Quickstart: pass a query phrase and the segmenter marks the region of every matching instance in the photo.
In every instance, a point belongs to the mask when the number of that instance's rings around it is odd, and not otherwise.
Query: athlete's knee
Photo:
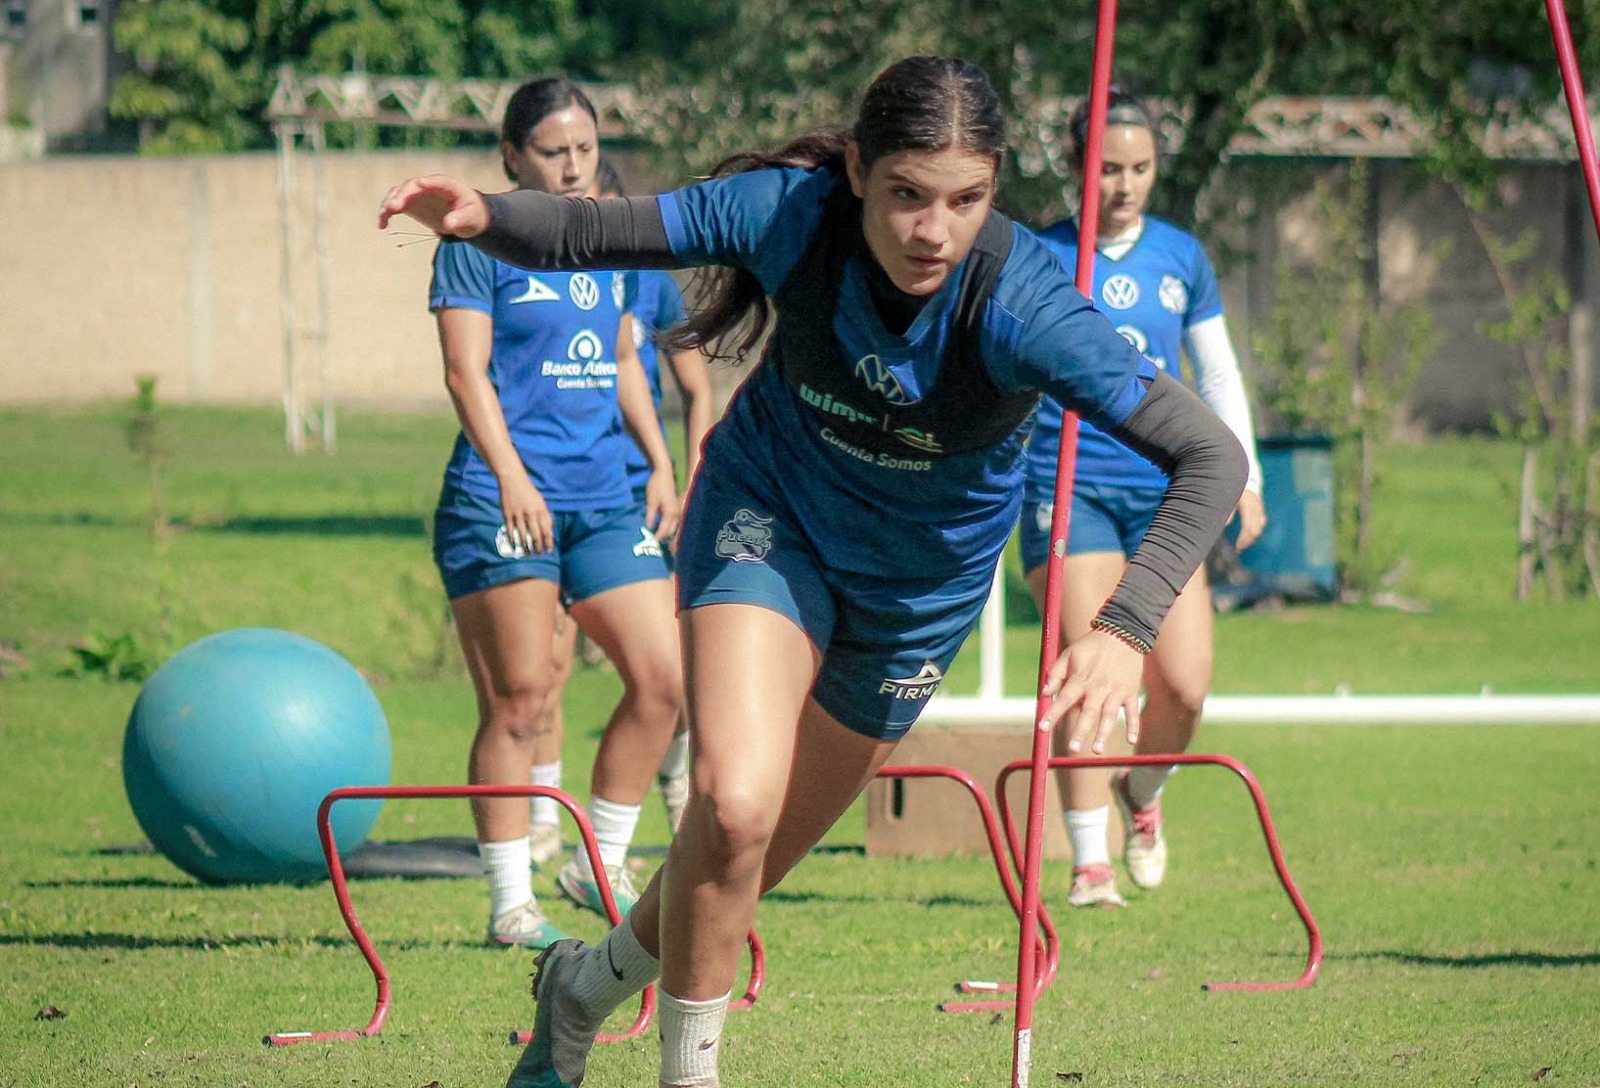
[[[709,784],[697,793],[695,802],[704,835],[702,841],[709,850],[711,857],[729,869],[760,865],[775,832],[780,800],[749,784],[727,780]]]
[[[1209,672],[1189,677],[1167,678],[1164,683],[1148,685],[1144,718],[1156,720],[1166,719],[1186,727],[1192,727],[1200,718],[1209,689]]]
[[[537,738],[553,729],[555,721],[555,707],[552,701],[553,687],[546,678],[545,682],[531,681],[517,684],[507,690],[494,693],[487,702],[486,713],[480,731],[504,737],[518,744],[532,744]]]
[[[638,703],[641,713],[652,720],[671,721],[674,728],[684,701],[684,689],[681,666],[676,658],[669,655],[661,655],[633,664],[626,681],[630,695]]]

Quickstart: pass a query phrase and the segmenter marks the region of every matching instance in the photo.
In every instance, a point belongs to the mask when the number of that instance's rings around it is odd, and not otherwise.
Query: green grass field
[[[61,676],[79,639],[125,635],[150,659],[218,629],[248,625],[290,627],[339,649],[372,678],[394,734],[396,783],[461,781],[474,712],[427,551],[425,523],[452,428],[448,417],[347,413],[338,457],[286,455],[273,412],[192,408],[167,415],[164,486],[176,527],[167,572],[149,538],[147,477],[124,443],[121,408],[0,412],[7,471],[0,475],[0,753],[5,864],[0,870],[0,1085],[499,1086],[515,1057],[505,1031],[531,1023],[527,955],[481,947],[485,895],[476,881],[358,881],[353,896],[395,979],[395,1012],[378,1040],[264,1049],[267,1031],[361,1026],[372,1008],[372,983],[325,886],[204,888],[157,856],[111,850],[141,838],[121,789],[120,737],[138,685]],[[1186,770],[1167,793],[1175,862],[1167,886],[1122,912],[1058,914],[1066,941],[1061,979],[1037,1008],[1034,1084],[1214,1086],[1600,1084],[1600,731],[1580,726],[1370,728],[1212,727],[1198,746],[1242,757],[1267,789],[1291,869],[1322,926],[1328,950],[1319,982],[1307,991],[1257,995],[1202,992],[1203,981],[1294,977],[1305,958],[1304,936],[1271,873],[1244,791],[1220,771]],[[867,859],[859,808],[763,907],[758,921],[770,954],[767,992],[755,1010],[733,1015],[723,1064],[729,1086],[1009,1084],[1010,1016],[937,1014],[955,979],[1012,974],[1017,931],[986,859]],[[1416,616],[1365,607],[1309,608],[1219,618],[1217,690],[1243,692],[1600,691],[1594,604],[1512,604],[1515,451],[1489,442],[1444,441],[1393,451],[1385,464],[1377,540],[1410,568],[1396,589],[1431,606]],[[584,670],[569,693],[568,767],[585,767],[617,683],[605,670]],[[386,839],[471,833],[464,804],[392,802],[373,834]],[[654,1084],[654,1042],[604,1047],[590,1066],[592,1088]],[[1012,691],[1031,687],[1037,637],[1022,626],[1010,630]],[[652,801],[640,832],[644,864],[656,864],[666,824]],[[602,928],[548,896],[556,921],[588,936]],[[976,683],[970,657],[951,673],[954,691]],[[1047,873],[1046,897],[1061,900],[1066,873]]]

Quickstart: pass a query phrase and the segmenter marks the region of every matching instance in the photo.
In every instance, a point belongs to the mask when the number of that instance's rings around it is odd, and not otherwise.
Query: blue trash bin
[[[1237,553],[1239,567],[1227,581],[1214,579],[1213,591],[1220,607],[1243,607],[1269,596],[1298,601],[1331,601],[1337,594],[1334,518],[1333,439],[1325,435],[1258,437],[1257,444],[1263,477],[1263,498],[1268,521],[1262,536],[1247,550]],[[1230,542],[1237,535],[1236,524],[1227,530]]]

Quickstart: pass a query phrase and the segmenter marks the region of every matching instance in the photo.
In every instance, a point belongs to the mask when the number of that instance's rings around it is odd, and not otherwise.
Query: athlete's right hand
[[[464,181],[447,175],[436,174],[407,180],[390,190],[380,205],[378,224],[380,230],[386,228],[394,215],[405,214],[436,233],[464,239],[474,237],[487,229],[490,219],[488,208],[482,194]]]
[[[513,543],[537,555],[549,551],[554,547],[553,518],[541,493],[525,474],[515,479],[500,481],[501,505],[506,532]]]

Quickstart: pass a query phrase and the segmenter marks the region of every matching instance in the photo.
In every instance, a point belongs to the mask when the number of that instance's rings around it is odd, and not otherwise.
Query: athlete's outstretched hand
[[[1125,713],[1127,738],[1130,744],[1137,742],[1140,726],[1138,699],[1144,664],[1143,655],[1114,636],[1093,629],[1067,647],[1049,671],[1043,693],[1054,698],[1043,719],[1053,731],[1064,719],[1067,732],[1066,750],[1071,755],[1079,754],[1087,741],[1092,754],[1101,755],[1116,723],[1119,709]]]
[[[445,175],[435,174],[408,180],[390,190],[380,206],[378,229],[385,229],[394,215],[405,214],[436,233],[461,238],[471,238],[483,232],[489,226],[489,211],[481,193],[460,179]]]

